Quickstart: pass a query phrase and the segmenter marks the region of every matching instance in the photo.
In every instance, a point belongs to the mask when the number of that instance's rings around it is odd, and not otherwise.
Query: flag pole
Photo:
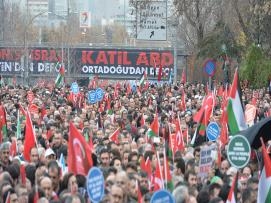
[[[163,149],[164,157],[164,164],[163,162],[164,166],[164,170],[165,180],[166,184],[165,185],[166,189],[168,189],[167,186],[167,182],[168,182],[167,177],[167,173],[166,169],[167,171],[166,163],[167,159],[166,152],[166,148],[164,144],[164,151]]]
[[[163,175],[161,170],[161,166],[160,163],[161,165],[160,160],[159,153],[158,150],[156,154],[157,158],[159,170],[159,173],[161,177],[162,187],[163,190],[164,188],[164,182]]]

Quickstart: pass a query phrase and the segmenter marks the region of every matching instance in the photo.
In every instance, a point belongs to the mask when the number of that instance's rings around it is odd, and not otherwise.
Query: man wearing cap
[[[56,155],[54,151],[50,148],[48,148],[45,152],[45,161],[46,167],[50,161],[56,160]]]
[[[7,142],[5,142],[1,144],[0,149],[0,160],[2,164],[2,166],[6,167],[12,162],[9,160],[10,152],[10,144]]]

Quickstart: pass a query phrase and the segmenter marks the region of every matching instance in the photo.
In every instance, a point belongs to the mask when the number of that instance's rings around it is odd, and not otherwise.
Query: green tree
[[[213,31],[208,34],[202,41],[199,45],[199,49],[198,56],[201,58],[211,58],[218,59],[225,56],[226,55],[231,58],[235,58],[240,56],[240,53],[244,48],[236,42],[234,35],[231,31],[229,27],[223,22],[218,22],[214,28]]]
[[[249,85],[254,88],[257,88],[266,86],[269,79],[270,79],[271,73],[271,61],[265,54],[261,48],[255,45],[252,45],[248,50],[242,63],[241,68],[241,79],[244,79],[249,81]]]

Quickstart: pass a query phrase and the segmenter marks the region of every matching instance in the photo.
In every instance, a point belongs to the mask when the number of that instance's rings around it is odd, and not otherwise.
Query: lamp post
[[[28,36],[28,32],[29,26],[33,24],[34,20],[40,16],[49,12],[45,11],[39,13],[34,16],[28,21],[29,18],[28,5],[27,3],[27,18],[25,27],[24,32],[24,40],[23,45],[24,43],[24,55],[23,64],[24,69],[23,76],[23,84],[25,85],[29,85],[29,55]]]
[[[52,15],[64,20],[66,23],[68,29],[67,32],[67,37],[65,41],[66,45],[65,45],[67,49],[67,77],[65,78],[70,78],[70,72],[71,74],[70,65],[70,44],[71,38],[70,40],[72,28],[71,26],[68,26],[68,23],[72,20],[71,17],[72,17],[71,14],[75,14],[78,12],[70,12],[70,8],[69,1],[67,1],[67,11],[62,11],[68,14],[63,16],[50,12],[48,12]],[[62,33],[62,65],[63,63],[63,35]]]
[[[223,82],[225,86],[228,84],[229,84],[229,64],[227,52],[227,48],[225,44],[222,44],[221,48],[222,52],[223,66],[222,65],[223,75]]]
[[[260,38],[260,28],[261,30],[260,25],[260,9],[259,9],[258,8],[257,19],[257,47],[261,47]],[[260,2],[259,0],[258,1],[258,7],[260,8]]]

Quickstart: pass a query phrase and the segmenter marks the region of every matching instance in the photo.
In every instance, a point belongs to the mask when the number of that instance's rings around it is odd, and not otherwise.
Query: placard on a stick
[[[102,171],[100,169],[96,167],[92,167],[89,172],[87,178],[87,189],[88,195],[91,201],[95,203],[97,203],[101,201],[103,199],[105,186],[104,185],[104,179]]]
[[[228,146],[227,152],[227,156],[230,163],[230,164],[236,168],[240,169],[246,166],[248,163],[250,159],[251,149],[250,145],[246,137],[245,137],[241,135],[234,135],[231,139]]]

